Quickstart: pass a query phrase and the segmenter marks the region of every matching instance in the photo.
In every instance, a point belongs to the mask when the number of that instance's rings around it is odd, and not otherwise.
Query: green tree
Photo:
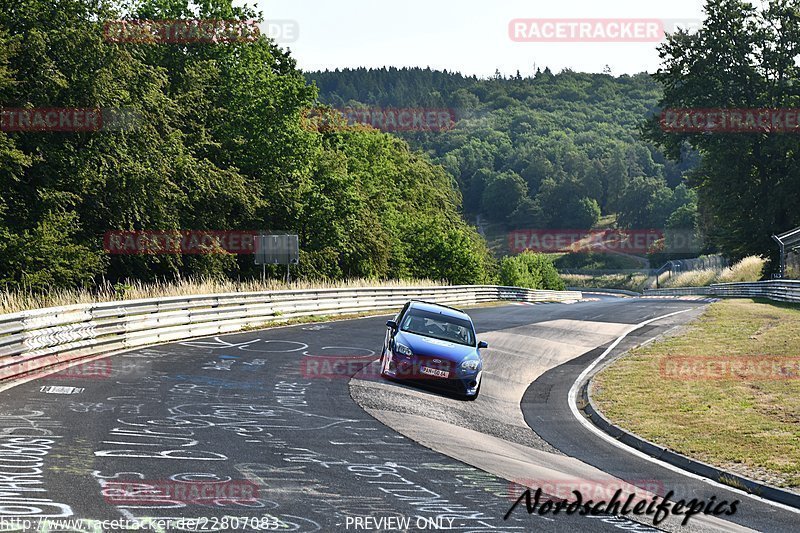
[[[667,39],[660,50],[664,66],[653,76],[665,89],[659,104],[662,108],[796,108],[800,99],[795,86],[800,73],[796,61],[800,32],[797,3],[790,0],[769,0],[761,9],[741,0],[708,0],[705,6],[706,20],[696,33],[678,32]],[[794,135],[746,133],[675,133],[663,131],[656,115],[645,128],[646,135],[665,149],[672,159],[679,160],[688,144],[702,155],[702,163],[694,173],[691,183],[698,191],[700,208],[709,219],[709,240],[725,253],[735,258],[750,255],[776,253],[770,235],[800,225],[800,214],[796,207],[800,201],[800,169],[798,165],[798,145]]]
[[[519,204],[513,213],[508,217],[508,224],[511,229],[534,228],[543,217],[541,206],[535,201],[526,196]]]
[[[123,5],[87,0],[67,0],[54,4],[39,0],[0,4],[0,98],[7,107],[101,107],[108,110],[128,109],[136,119],[131,127],[79,133],[0,132],[0,266],[6,283],[40,289],[89,285],[100,277],[149,279],[196,274],[234,277],[258,275],[251,256],[106,255],[101,252],[102,234],[113,229],[134,230],[294,230],[300,234],[303,264],[296,270],[300,276],[330,278],[358,276],[377,278],[413,275],[464,283],[483,282],[495,269],[482,238],[461,217],[461,195],[454,177],[400,139],[364,126],[348,126],[317,101],[317,91],[297,68],[294,58],[265,36],[253,42],[168,44],[110,43],[103,38],[103,21],[125,17],[161,19],[202,18],[249,20],[258,16],[251,8],[234,6],[232,1],[145,0]],[[494,132],[477,143],[472,151],[475,168],[492,167]],[[321,110],[325,120],[314,122],[306,119],[308,109]],[[440,107],[447,90],[430,92],[431,101]],[[357,97],[356,84],[344,83],[336,87]],[[412,100],[418,84],[401,84]],[[386,92],[372,86],[371,98],[382,99]],[[462,161],[450,157],[450,169],[462,169]],[[463,164],[467,178],[473,165]]]
[[[501,285],[523,287],[533,289],[558,290],[564,290],[565,286],[550,258],[546,255],[527,251],[515,256],[506,257],[501,261],[499,273]]]
[[[538,226],[544,228],[577,229],[589,229],[596,224],[600,216],[600,209],[595,199],[584,196],[584,189],[578,181],[573,179],[566,179],[559,182],[552,180],[547,180],[543,183],[536,201],[539,206],[541,215]]]
[[[673,193],[663,180],[638,176],[632,179],[626,186],[618,202],[619,212],[618,223],[622,228],[656,229],[663,228],[667,218],[672,212]]]
[[[617,147],[611,156],[609,162],[606,164],[603,176],[604,187],[605,193],[603,198],[602,207],[607,213],[617,209],[626,185],[630,179],[624,153],[620,147]]]
[[[487,184],[482,196],[482,210],[490,219],[498,221],[505,221],[512,214],[527,195],[527,186],[524,180],[518,174],[508,171],[497,175]]]
[[[79,230],[76,213],[46,213],[33,229],[24,231],[19,234],[7,234],[0,264],[5,275],[0,281],[7,284],[16,285],[35,291],[43,291],[53,287],[69,287],[89,284],[97,273],[102,271],[105,258],[96,250],[92,250],[88,246],[76,243],[73,237]]]

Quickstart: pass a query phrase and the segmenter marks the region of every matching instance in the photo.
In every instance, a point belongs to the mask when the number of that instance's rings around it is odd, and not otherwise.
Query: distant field
[[[707,312],[683,334],[637,349],[612,364],[594,379],[591,394],[598,407],[610,420],[644,438],[678,452],[773,485],[800,489],[800,329],[800,307],[749,300],[726,300],[712,305]]]

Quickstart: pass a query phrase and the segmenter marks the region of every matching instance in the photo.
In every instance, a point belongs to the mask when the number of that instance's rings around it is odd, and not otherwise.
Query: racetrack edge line
[[[696,479],[713,486],[734,492],[743,496],[789,511],[800,514],[800,509],[790,505],[747,492],[732,486],[721,483],[659,459],[618,440],[597,426],[591,421],[581,414],[576,401],[579,392],[585,384],[589,381],[588,377],[597,366],[630,334],[654,322],[690,311],[690,308],[653,318],[632,326],[616,339],[607,349],[582,371],[569,390],[567,400],[570,411],[583,427],[610,444],[626,452],[677,473]],[[653,446],[652,443],[640,439],[643,445]],[[617,430],[623,432],[625,431],[612,425]],[[734,478],[739,477],[732,474],[728,474]],[[687,462],[693,460],[686,457]],[[753,483],[758,483],[749,479]]]

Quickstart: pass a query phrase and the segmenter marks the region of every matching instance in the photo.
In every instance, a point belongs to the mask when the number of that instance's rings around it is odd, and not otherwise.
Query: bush
[[[417,216],[415,220],[408,222],[400,238],[406,244],[402,257],[397,257],[396,262],[405,264],[404,269],[396,277],[409,277],[439,280],[455,285],[488,283],[491,279],[491,264],[493,259],[484,241],[473,228],[459,221],[449,223],[438,218]]]
[[[506,257],[502,260],[500,267],[500,284],[508,286],[524,287],[532,289],[565,290],[565,285],[551,259],[547,255],[530,252],[525,252],[516,256]]]
[[[631,274],[608,274],[599,276],[595,276],[576,274],[569,274],[561,276],[570,287],[583,288],[594,288],[617,289],[641,292],[645,287],[648,277],[644,274],[629,273]]]

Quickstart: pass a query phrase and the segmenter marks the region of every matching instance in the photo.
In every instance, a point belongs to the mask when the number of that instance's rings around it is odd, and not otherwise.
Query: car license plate
[[[437,377],[443,378],[447,378],[449,375],[449,371],[446,371],[433,368],[425,367],[424,366],[420,368],[421,373]]]

